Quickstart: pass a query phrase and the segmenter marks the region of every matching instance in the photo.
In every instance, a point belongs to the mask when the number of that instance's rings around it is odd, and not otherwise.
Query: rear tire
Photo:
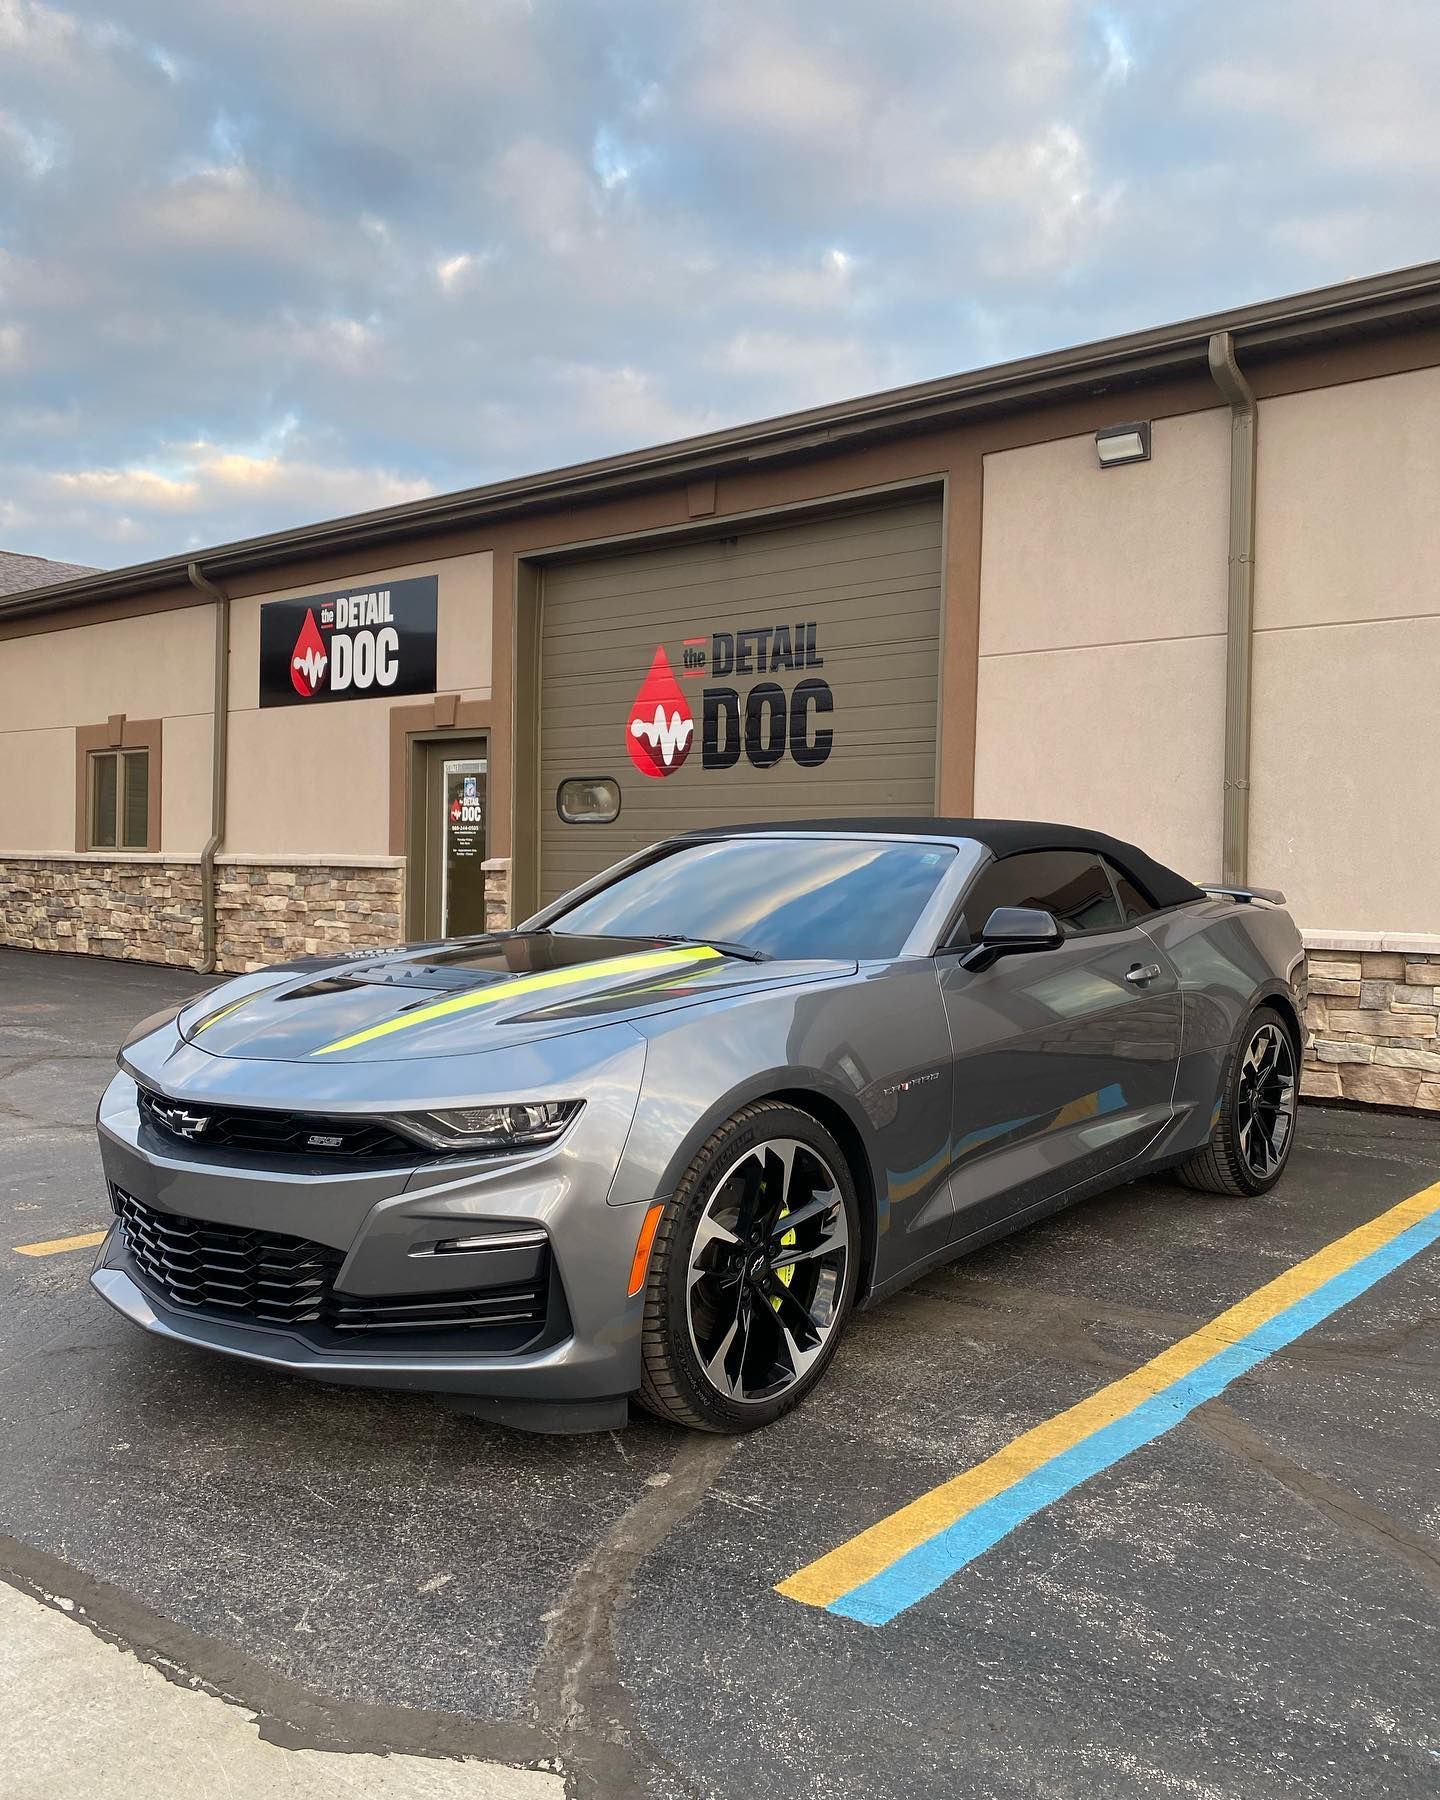
[[[1191,1189],[1232,1196],[1251,1196],[1267,1192],[1283,1175],[1294,1141],[1298,1088],[1298,1048],[1291,1027],[1275,1008],[1262,1004],[1247,1019],[1225,1073],[1219,1104],[1208,1143],[1177,1168],[1178,1179]]]
[[[657,1228],[645,1292],[641,1402],[667,1422],[718,1433],[743,1433],[771,1423],[796,1406],[820,1381],[835,1351],[853,1303],[861,1238],[855,1183],[838,1144],[812,1116],[786,1103],[765,1100],[745,1107],[712,1134],[680,1180]]]

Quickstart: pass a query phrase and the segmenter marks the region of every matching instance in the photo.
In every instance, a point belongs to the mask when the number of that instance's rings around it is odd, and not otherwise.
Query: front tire
[[[816,1386],[834,1354],[854,1300],[860,1239],[858,1202],[853,1177],[836,1141],[812,1116],[786,1103],[770,1101],[746,1106],[711,1135],[681,1179],[657,1229],[645,1293],[641,1402],[666,1421],[716,1433],[742,1433],[770,1423],[795,1406]]]
[[[1192,1189],[1233,1196],[1253,1196],[1269,1191],[1284,1172],[1294,1140],[1298,1086],[1298,1049],[1289,1025],[1273,1007],[1261,1005],[1248,1018],[1227,1071],[1209,1143],[1177,1168],[1179,1179]]]

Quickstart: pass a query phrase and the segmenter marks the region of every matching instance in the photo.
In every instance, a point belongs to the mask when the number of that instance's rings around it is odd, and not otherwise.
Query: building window
[[[149,842],[149,749],[94,752],[90,755],[89,849],[147,850]]]
[[[564,822],[578,824],[603,824],[613,822],[620,814],[621,796],[618,782],[611,777],[573,777],[562,780],[557,791],[557,813]]]

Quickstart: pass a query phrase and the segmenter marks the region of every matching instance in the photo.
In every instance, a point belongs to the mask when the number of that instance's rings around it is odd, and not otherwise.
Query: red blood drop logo
[[[651,667],[635,698],[627,720],[626,747],[636,768],[646,777],[663,778],[675,772],[687,759],[694,736],[694,719],[662,646],[657,648]]]
[[[320,685],[328,660],[325,644],[316,625],[313,610],[307,609],[305,620],[291,653],[290,676],[295,691],[304,698],[312,697]]]

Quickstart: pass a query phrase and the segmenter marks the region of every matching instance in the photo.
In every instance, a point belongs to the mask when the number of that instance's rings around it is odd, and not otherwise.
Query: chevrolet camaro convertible
[[[1169,1168],[1193,1188],[1254,1196],[1278,1180],[1292,1147],[1306,981],[1299,937],[1277,894],[1194,886],[1132,846],[1086,830],[1030,822],[932,819],[806,823],[686,833],[631,858],[507,933],[277,966],[232,981],[138,1027],[100,1104],[98,1128],[114,1221],[91,1279],[105,1300],[154,1335],[321,1380],[428,1391],[497,1421],[554,1431],[617,1425],[635,1397],[664,1420],[735,1433],[774,1421],[821,1380],[850,1314],[942,1263],[1098,1189]]]

